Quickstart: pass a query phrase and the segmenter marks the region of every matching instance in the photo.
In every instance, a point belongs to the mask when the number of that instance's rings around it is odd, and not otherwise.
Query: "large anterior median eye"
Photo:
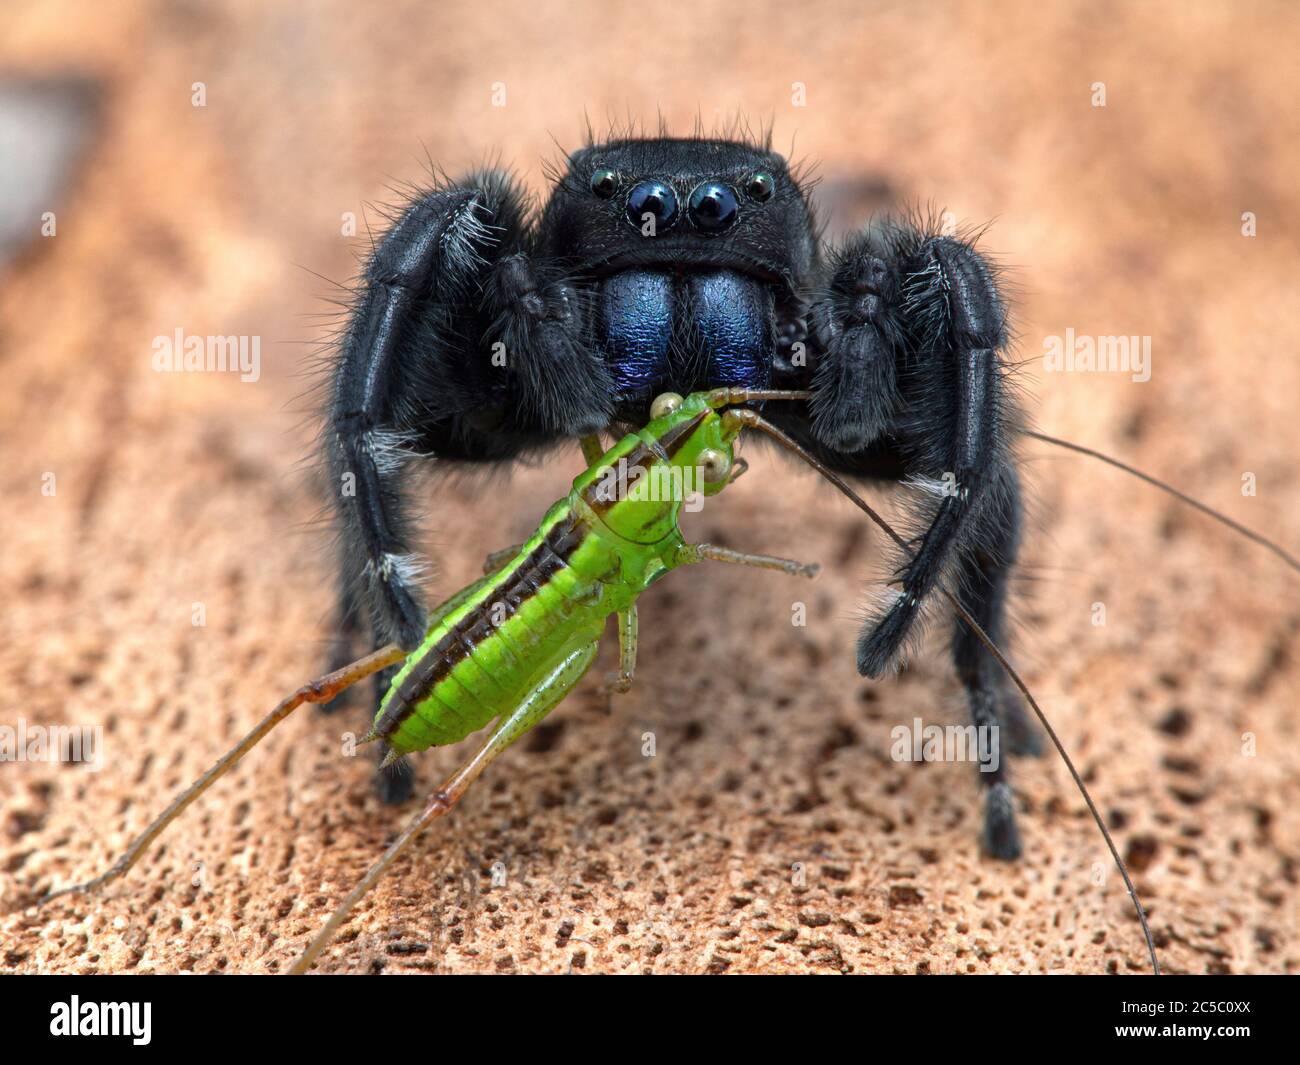
[[[678,215],[678,200],[671,187],[660,181],[651,180],[642,182],[633,188],[628,197],[627,206],[627,218],[645,233],[652,236],[661,230],[669,228],[676,220]]]
[[[727,453],[716,449],[706,448],[700,452],[697,462],[705,482],[709,484],[715,484],[723,481],[731,469],[731,459]]]
[[[705,232],[716,233],[724,231],[736,221],[738,214],[738,199],[731,187],[720,182],[712,181],[697,186],[691,194],[688,206],[689,216],[695,227]]]

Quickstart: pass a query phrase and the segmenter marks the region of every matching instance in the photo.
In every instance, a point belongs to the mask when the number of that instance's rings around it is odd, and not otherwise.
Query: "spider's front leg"
[[[1005,314],[990,268],[970,245],[950,237],[929,237],[895,266],[899,276],[897,308],[906,348],[898,361],[899,393],[884,431],[895,440],[908,477],[933,497],[924,530],[913,542],[913,556],[899,568],[897,596],[882,616],[862,634],[858,649],[859,672],[875,678],[894,666],[924,602],[983,529],[980,517],[994,485],[1005,491],[1015,484],[1009,453],[1000,351],[1006,342]]]
[[[927,490],[918,533],[897,570],[897,592],[883,613],[865,626],[858,644],[858,669],[873,678],[896,666],[927,597],[942,583],[996,642],[1003,637],[1006,584],[1019,540],[1019,485],[1009,451],[1011,404],[1005,395],[1000,352],[1006,341],[1005,315],[991,269],[970,244],[950,237],[928,236],[900,228],[861,236],[832,260],[828,290],[812,312],[819,351],[810,431],[824,458],[847,472],[906,479]],[[976,725],[994,728],[1003,758],[996,768],[980,776],[987,789],[983,847],[995,857],[1014,858],[1021,852],[1004,758],[1008,751],[1034,751],[1038,739],[1018,699],[1006,689],[995,661],[969,629],[958,621],[952,652]]]
[[[881,436],[892,420],[898,402],[896,362],[904,341],[902,311],[899,305],[900,267],[887,259],[888,251],[874,231],[867,231],[836,251],[829,264],[827,289],[811,308],[813,337],[821,353],[813,377],[814,398],[811,402],[812,434],[820,445],[843,454],[855,454]]]
[[[353,657],[352,638],[368,622],[375,645],[394,641],[409,650],[419,645],[425,631],[425,611],[417,586],[419,567],[403,502],[402,477],[412,459],[429,457],[454,462],[498,462],[555,439],[592,433],[608,423],[614,389],[604,365],[586,340],[585,308],[574,286],[534,261],[522,198],[503,174],[487,173],[421,195],[407,206],[377,246],[368,263],[335,368],[325,443],[342,548],[339,656]],[[403,798],[410,786],[390,776],[386,797]],[[376,681],[381,696],[391,674],[380,674]]]

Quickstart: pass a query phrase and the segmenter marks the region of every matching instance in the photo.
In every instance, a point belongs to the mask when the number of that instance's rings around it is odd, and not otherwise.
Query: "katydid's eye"
[[[725,479],[731,468],[731,458],[726,452],[706,448],[701,451],[698,460],[698,465],[701,471],[705,483],[712,484],[718,483]]]
[[[652,420],[664,417],[674,412],[680,408],[684,401],[682,395],[670,392],[659,395],[653,402],[650,408],[650,416]]]
[[[611,198],[618,189],[618,175],[614,170],[602,169],[595,172],[591,179],[591,189],[594,194],[603,199]]]
[[[768,173],[759,171],[752,175],[746,187],[746,192],[751,199],[761,202],[771,199],[775,186],[775,179]]]

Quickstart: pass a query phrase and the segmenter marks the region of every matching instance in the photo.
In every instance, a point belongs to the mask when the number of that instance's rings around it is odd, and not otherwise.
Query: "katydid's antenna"
[[[1024,681],[992,639],[953,595],[945,589],[940,589],[960,620],[968,626],[1013,681],[1033,710],[1066,766],[1084,799],[1121,875],[1138,917],[1149,953],[1154,976],[1161,974],[1154,942],[1145,913],[1125,864],[1085,784],[1061,741]],[[841,478],[780,429],[750,409],[737,409],[731,413],[748,427],[759,430],[795,454],[829,481],[861,510],[903,550],[910,554],[909,546],[903,538]]]
[[[1120,460],[1093,449],[1035,431],[1023,430],[1022,435],[1091,457],[1125,472],[1151,485],[1212,518],[1247,539],[1258,544],[1276,555],[1293,570],[1300,572],[1300,560],[1278,544],[1173,486]]]

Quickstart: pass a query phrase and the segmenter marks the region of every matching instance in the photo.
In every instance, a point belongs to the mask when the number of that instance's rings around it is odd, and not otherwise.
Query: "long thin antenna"
[[[1013,681],[1033,710],[1066,766],[1084,799],[1122,877],[1142,927],[1154,974],[1161,975],[1155,946],[1145,912],[1124,862],[1085,784],[1060,739],[1024,681],[992,639],[951,593],[941,588],[941,592],[953,607],[958,618],[968,626]],[[834,485],[861,510],[903,550],[910,552],[907,542],[841,478],[780,429],[750,409],[733,411],[746,425],[759,430],[790,450]]]
[[[1120,460],[1093,449],[1035,431],[1023,430],[1022,435],[1091,457],[1121,470],[1147,483],[1192,507],[1273,553],[1292,569],[1300,573],[1300,559],[1273,541],[1187,494],[1179,489]]]

